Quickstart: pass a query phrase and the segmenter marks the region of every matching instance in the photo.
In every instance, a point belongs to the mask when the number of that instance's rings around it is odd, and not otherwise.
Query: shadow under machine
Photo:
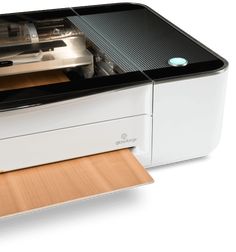
[[[57,172],[57,161],[59,167],[65,164],[66,172],[74,173],[68,164],[81,158],[90,164],[99,163],[107,159],[110,163],[114,163],[114,171],[107,169],[102,176],[108,176],[115,188],[103,189],[98,184],[99,192],[84,193],[83,197],[99,194],[153,181],[144,168],[152,167],[208,155],[215,147],[219,140],[221,128],[227,72],[227,62],[216,54],[146,6],[135,4],[114,4],[94,6],[0,15],[0,173],[0,184],[11,176],[20,181],[43,169],[44,173]],[[5,215],[81,198],[75,191],[74,196],[32,206],[18,211],[14,209],[0,209],[0,215]],[[84,171],[87,177],[95,175],[102,167],[98,167],[91,173],[89,164]],[[131,172],[127,166],[126,172],[119,168],[129,162],[137,167]],[[135,172],[145,179],[139,181],[128,182]],[[39,193],[38,189],[33,187],[32,192]],[[97,157],[100,161],[90,161]],[[72,190],[68,182],[68,191]],[[10,188],[4,187],[5,193]]]

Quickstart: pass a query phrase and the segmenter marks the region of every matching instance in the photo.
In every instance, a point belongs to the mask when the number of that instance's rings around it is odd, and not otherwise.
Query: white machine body
[[[145,168],[206,156],[215,148],[220,139],[228,68],[228,62],[148,7],[140,4],[122,3],[103,5],[49,10],[10,14],[0,14],[0,173],[112,151],[128,147]]]
[[[159,83],[153,83],[121,89],[45,105],[2,112],[0,114],[0,171],[4,172],[90,155],[125,148],[131,148],[135,156],[146,168],[204,156],[208,155],[216,146],[219,141],[222,122],[227,74],[227,70],[210,75]]]

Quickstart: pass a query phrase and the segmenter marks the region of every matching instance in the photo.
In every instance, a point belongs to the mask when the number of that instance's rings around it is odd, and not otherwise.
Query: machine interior
[[[51,13],[52,18],[38,17],[33,15],[7,16],[0,19],[0,91],[19,89],[33,87],[63,83],[68,85],[73,84],[79,85],[81,80],[104,76],[108,76],[120,74],[124,72],[120,67],[109,59],[106,54],[86,37],[84,33],[69,20],[69,16],[64,16],[62,11],[61,15],[56,15],[56,17]]]

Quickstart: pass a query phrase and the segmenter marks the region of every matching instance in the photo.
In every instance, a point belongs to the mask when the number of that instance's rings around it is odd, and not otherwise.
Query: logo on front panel
[[[121,145],[135,143],[137,140],[137,138],[129,138],[127,134],[126,133],[122,133],[120,139],[121,140],[116,141],[115,144],[117,145]]]
[[[126,140],[128,137],[129,136],[125,133],[123,133],[122,135],[121,133],[121,138],[122,140]]]

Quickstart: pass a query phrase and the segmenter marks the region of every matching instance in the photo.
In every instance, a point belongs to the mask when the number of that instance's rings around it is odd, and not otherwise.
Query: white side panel
[[[151,116],[138,116],[129,118],[93,124],[48,132],[7,139],[0,141],[0,171],[8,171],[48,163],[104,152],[129,147],[135,147],[133,150],[140,162],[147,166],[151,164],[151,127],[152,121]]]
[[[152,90],[152,84],[146,84],[146,85],[124,89],[108,92],[98,94],[65,101],[46,105],[23,109],[5,112],[0,112],[0,139],[46,131],[51,130],[92,123],[138,115],[147,114],[151,114]]]
[[[182,80],[155,85],[154,90],[154,111],[153,134],[153,165],[161,165],[193,158],[204,156],[208,154],[215,148],[219,140],[220,136],[222,122],[227,72],[223,72],[215,75],[190,79]]]

